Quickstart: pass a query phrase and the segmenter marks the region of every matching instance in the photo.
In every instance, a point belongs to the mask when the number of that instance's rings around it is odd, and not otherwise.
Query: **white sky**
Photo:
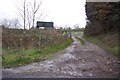
[[[86,17],[85,9],[84,5],[85,7],[85,1],[87,0],[43,0],[43,7],[42,7],[45,11],[46,12],[48,13],[46,17],[41,21],[53,21],[55,25],[59,26],[68,25],[72,26],[76,24],[79,24],[81,28],[82,27],[85,27],[86,19],[85,21]],[[18,17],[19,18],[18,14],[16,13],[18,12],[16,6],[16,0],[0,0],[0,19],[8,18],[9,19]]]

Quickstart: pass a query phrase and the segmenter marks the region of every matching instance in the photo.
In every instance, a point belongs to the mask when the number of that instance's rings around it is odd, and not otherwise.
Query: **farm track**
[[[81,46],[79,40],[73,37],[74,41],[72,45],[67,48],[66,49],[59,52],[54,55],[53,56],[51,59],[43,61],[44,62],[30,64],[30,65],[19,67],[17,68],[3,69],[3,73],[2,77],[5,78],[64,78],[62,77],[69,78],[117,78],[118,76],[118,59],[117,57],[110,54],[106,52],[102,49],[95,45],[89,42],[85,42],[85,45]]]

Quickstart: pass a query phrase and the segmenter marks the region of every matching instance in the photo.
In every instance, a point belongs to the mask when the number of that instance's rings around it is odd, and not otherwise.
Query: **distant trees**
[[[8,28],[20,28],[20,24],[18,19],[16,18],[12,19],[8,19],[6,18],[0,21],[0,25],[1,25]]]
[[[5,25],[3,26],[8,27],[10,26],[10,20],[6,19],[3,19],[1,23],[1,25]]]
[[[16,19],[12,19],[11,22],[11,27],[18,28],[20,28],[20,24],[18,19],[14,18]]]
[[[79,28],[79,24],[76,24],[72,27],[74,27],[74,29],[78,30]]]

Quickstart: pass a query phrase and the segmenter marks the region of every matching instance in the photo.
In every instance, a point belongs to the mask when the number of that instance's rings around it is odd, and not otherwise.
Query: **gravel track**
[[[64,50],[61,51],[55,54],[51,59],[43,61],[44,62],[33,63],[26,66],[18,67],[17,68],[3,69],[3,73],[2,77],[5,78],[64,78],[62,77],[67,78],[117,78],[118,76],[118,59],[117,57],[112,55],[112,54],[106,52],[102,49],[95,45],[89,42],[85,42],[85,45],[82,46],[79,41],[73,36],[74,41],[71,46],[70,46]]]

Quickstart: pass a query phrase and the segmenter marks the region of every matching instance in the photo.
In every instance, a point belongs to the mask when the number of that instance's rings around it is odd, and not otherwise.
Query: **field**
[[[44,29],[46,30],[34,29],[29,30],[11,29],[3,28],[2,37],[2,48],[3,64],[3,68],[7,68],[21,66],[34,62],[42,61],[45,60],[51,56],[58,51],[63,49],[70,45],[73,41],[71,38],[68,38],[66,32],[61,31],[52,29]]]

